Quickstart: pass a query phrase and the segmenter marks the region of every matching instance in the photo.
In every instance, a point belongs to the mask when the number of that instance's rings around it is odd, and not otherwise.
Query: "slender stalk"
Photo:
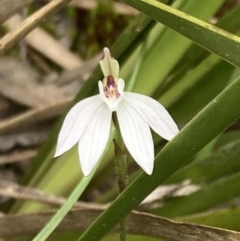
[[[113,139],[114,144],[115,154],[116,160],[115,158],[116,169],[118,176],[118,181],[119,191],[120,193],[127,187],[128,183],[127,166],[126,161],[127,157],[126,154],[124,154],[119,145],[116,139]]]
[[[114,163],[117,176],[117,180],[119,189],[119,194],[127,187],[128,183],[127,166],[126,162],[127,156],[123,151],[124,145],[118,126],[117,119],[115,114],[114,112],[113,117],[114,123],[116,127],[117,132],[116,130],[115,138],[113,139],[115,155],[115,161]],[[120,221],[120,241],[127,241],[127,237],[126,218],[125,218]]]

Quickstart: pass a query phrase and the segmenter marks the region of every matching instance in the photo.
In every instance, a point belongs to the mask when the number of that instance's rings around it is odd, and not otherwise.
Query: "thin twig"
[[[9,164],[13,163],[20,162],[27,160],[29,160],[36,156],[37,152],[37,150],[33,149],[27,149],[29,150],[25,150],[17,152],[16,152],[9,154],[1,155],[0,158],[0,165]]]
[[[52,61],[60,66],[64,69],[69,70],[81,66],[82,62],[81,58],[67,49],[48,33],[44,30],[39,27],[37,27],[25,37],[26,43],[33,48]],[[23,21],[21,15],[17,14],[12,17],[6,21],[4,25],[11,31],[14,31],[21,23]]]
[[[205,240],[224,241],[240,241],[240,232],[223,229],[201,225],[185,223],[186,222],[179,222],[169,219],[144,213],[134,211],[129,215],[128,232],[134,234],[143,235],[160,239],[162,238],[167,240],[176,241],[201,241]],[[32,214],[8,215],[0,217],[0,237],[19,237],[22,235],[31,235],[40,231],[56,211],[45,212]],[[87,229],[106,208],[86,208],[74,209],[66,216],[57,229],[56,232],[63,231],[83,231]],[[118,232],[120,228],[116,227],[111,231]]]
[[[8,50],[15,44],[21,40],[29,33],[40,24],[41,20],[42,21],[51,14],[57,11],[69,3],[72,0],[54,0],[49,3],[45,6],[33,14],[25,20],[14,30],[5,35],[0,41],[0,54],[2,54]]]
[[[66,201],[66,199],[62,197],[60,197],[53,195],[48,194],[40,190],[33,188],[25,187],[13,182],[1,180],[0,183],[0,195],[5,197],[24,200],[40,202],[50,204],[57,206],[59,206],[63,205]],[[87,207],[87,208],[91,207],[93,208],[106,207],[106,205],[101,205],[91,204],[83,202],[76,202],[74,206],[74,207],[83,208]]]
[[[25,113],[17,115],[17,116],[6,119],[0,122],[0,133],[6,133],[7,131],[16,129],[36,122],[42,120],[57,116],[63,113],[69,105],[73,99],[73,97],[70,97],[60,102],[41,107],[31,110],[25,112]]]

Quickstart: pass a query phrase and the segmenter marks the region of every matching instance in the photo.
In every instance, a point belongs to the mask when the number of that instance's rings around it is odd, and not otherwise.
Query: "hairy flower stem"
[[[128,183],[127,166],[126,162],[127,156],[123,151],[123,147],[124,147],[123,141],[121,135],[119,131],[118,124],[115,117],[116,117],[114,113],[113,117],[114,123],[116,127],[117,131],[116,130],[115,138],[113,139],[115,154],[115,167],[117,176],[117,180],[119,189],[119,193],[120,193],[127,187]],[[127,239],[126,218],[125,218],[120,221],[120,241],[126,241]]]

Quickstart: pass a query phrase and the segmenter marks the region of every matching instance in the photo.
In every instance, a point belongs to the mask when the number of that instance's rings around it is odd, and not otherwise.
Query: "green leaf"
[[[188,49],[193,43],[188,39],[182,36],[163,25],[157,24],[155,28],[151,31],[155,31],[162,26],[163,30],[160,32],[154,42],[149,46],[148,51],[144,58],[143,67],[140,72],[138,81],[136,85],[135,91],[143,94],[150,95],[159,88],[159,86],[167,77],[171,72],[175,65],[180,61],[182,57]],[[200,18],[200,19],[207,20],[214,14],[224,1],[220,0],[215,1],[174,1],[174,8],[179,8],[183,11],[190,13]],[[132,1],[126,1],[126,3],[131,4]],[[152,13],[155,13],[159,9],[155,9]],[[151,40],[151,35],[149,37]]]
[[[192,44],[188,49],[184,55],[177,64],[172,70],[170,80],[166,81],[161,85],[158,88],[155,92],[153,98],[158,99],[160,95],[162,103],[164,102],[163,97],[164,94],[167,98],[166,92],[172,91],[171,88],[176,88],[176,83],[177,85],[182,81],[187,81],[187,80],[196,82],[200,75],[204,74],[196,70],[201,68],[198,68],[206,61],[205,56],[209,56],[206,58],[212,58],[207,51],[198,45]],[[218,21],[216,25],[218,27],[231,32],[236,32],[240,26],[240,22],[237,20],[240,13],[240,6],[237,6],[229,12],[225,13]],[[178,89],[177,96],[174,96],[174,101],[178,95],[183,92],[182,89]],[[239,74],[232,76],[232,80],[234,80],[240,75]],[[205,72],[208,71],[207,66],[204,70]],[[173,101],[168,96],[169,102]],[[197,78],[194,76],[195,72],[198,76]],[[195,84],[193,83],[190,85],[192,86]],[[221,73],[217,74],[221,76]],[[216,85],[217,83],[220,81],[216,81]],[[165,61],[163,65],[164,68]],[[217,57],[214,54],[213,56]],[[176,35],[180,35],[176,33]]]
[[[181,97],[185,96],[186,92],[199,81],[200,81],[202,77],[208,73],[212,68],[218,64],[221,60],[218,56],[214,55],[211,55],[207,58],[188,74],[185,75],[181,78],[179,80],[174,86],[163,94],[160,99],[161,99],[161,103],[165,106],[169,106],[174,104],[178,102]]]
[[[239,37],[214,26],[203,21],[178,10],[170,7],[155,0],[122,0],[126,3],[144,13],[150,17],[163,24],[169,27],[178,32],[199,45],[214,53],[218,55],[225,60],[234,65],[240,67],[240,39]]]
[[[195,115],[207,104],[214,98],[226,87],[229,82],[229,80],[235,67],[224,61],[222,61],[216,66],[200,80],[193,86],[189,88],[185,95],[180,98],[179,101],[172,106],[169,107],[169,111],[173,117],[178,123],[185,122],[191,118]],[[160,102],[161,104],[161,97]]]

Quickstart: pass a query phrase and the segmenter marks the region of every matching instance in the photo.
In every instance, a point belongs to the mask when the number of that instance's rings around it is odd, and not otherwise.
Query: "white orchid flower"
[[[150,129],[150,127],[159,135],[167,140],[171,140],[179,131],[177,126],[165,108],[152,98],[139,94],[128,92],[124,92],[124,87],[125,83],[123,79],[119,78],[119,66],[118,61],[112,58],[108,48],[104,48],[104,58],[99,62],[104,75],[104,80],[98,82],[99,94],[85,99],[76,104],[68,113],[64,121],[63,125],[59,134],[55,156],[59,156],[73,147],[77,142],[82,171],[86,177],[92,170],[99,159],[105,148],[109,138],[112,118],[112,113],[116,111],[119,126],[123,140],[130,154],[138,164],[147,174],[151,175],[154,164],[154,145]]]

